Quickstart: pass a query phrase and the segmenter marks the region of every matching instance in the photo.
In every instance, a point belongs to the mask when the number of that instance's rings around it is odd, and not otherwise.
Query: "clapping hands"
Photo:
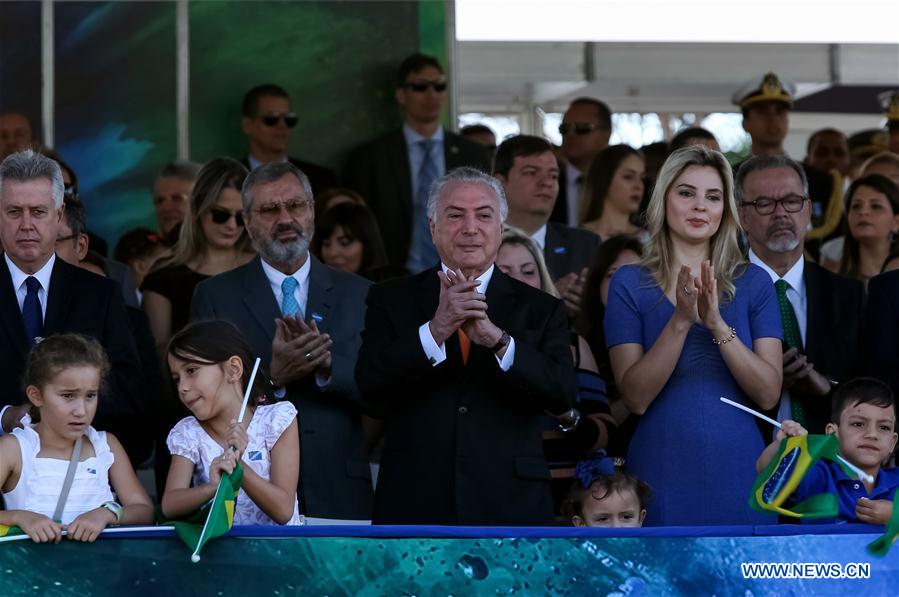
[[[700,278],[694,278],[688,266],[682,265],[678,274],[676,290],[676,309],[675,313],[682,321],[692,323],[699,321],[717,337],[727,334],[729,329],[720,314],[718,292],[714,268],[708,260],[702,262]]]
[[[306,376],[313,372],[324,378],[330,377],[332,359],[330,349],[333,343],[329,334],[320,332],[314,319],[308,326],[299,316],[283,316],[275,320],[276,328],[272,344],[271,377],[274,383],[281,386]]]
[[[469,279],[459,270],[449,270],[445,273],[439,270],[440,286],[440,296],[437,310],[429,325],[432,336],[438,345],[444,342],[461,328],[473,343],[490,347],[499,342],[503,332],[491,322],[487,314],[486,295],[476,291],[480,283],[475,279]]]

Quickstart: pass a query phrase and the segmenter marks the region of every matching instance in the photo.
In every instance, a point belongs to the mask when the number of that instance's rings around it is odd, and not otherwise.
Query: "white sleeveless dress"
[[[251,468],[261,477],[269,481],[271,468],[271,450],[282,434],[296,417],[297,411],[293,404],[285,401],[269,405],[261,405],[257,407],[247,430],[249,442],[241,460],[244,466]],[[180,420],[168,435],[167,444],[170,454],[184,457],[194,464],[193,486],[209,484],[209,467],[213,459],[221,455],[224,450],[201,426],[195,417],[191,416]],[[262,511],[241,488],[235,502],[233,525],[274,525],[278,524]],[[298,505],[295,498],[293,515],[286,525],[303,525],[298,509]]]
[[[22,464],[20,477],[15,488],[4,494],[7,510],[25,510],[53,517],[69,464],[69,459],[44,458],[36,456],[40,451],[40,438],[29,418],[23,418],[24,428],[13,430],[12,434],[19,442]],[[67,525],[81,514],[99,507],[105,502],[116,500],[109,484],[108,472],[114,461],[114,456],[107,443],[106,432],[99,432],[90,426],[86,430],[82,450],[87,440],[93,447],[96,455],[78,463],[72,484],[60,522]]]

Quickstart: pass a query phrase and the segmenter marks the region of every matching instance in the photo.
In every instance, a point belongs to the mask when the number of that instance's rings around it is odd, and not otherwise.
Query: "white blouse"
[[[282,434],[296,417],[297,411],[293,404],[285,401],[257,407],[247,429],[248,445],[242,456],[242,464],[251,468],[261,477],[269,481],[271,466],[271,451]],[[225,451],[202,427],[195,417],[191,416],[180,420],[168,435],[167,444],[170,454],[184,457],[194,463],[193,486],[209,484],[209,468],[212,461]],[[233,525],[274,525],[278,524],[260,509],[241,488],[236,499]],[[293,515],[286,525],[298,525],[302,524],[295,498]]]

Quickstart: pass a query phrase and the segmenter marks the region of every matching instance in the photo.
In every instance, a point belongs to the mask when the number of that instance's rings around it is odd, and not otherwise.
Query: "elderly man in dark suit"
[[[120,440],[132,459],[139,460],[146,457],[146,438],[137,431],[151,410],[142,393],[143,375],[136,345],[129,332],[129,325],[121,293],[116,283],[69,264],[54,254],[58,231],[64,214],[63,199],[63,180],[59,165],[48,157],[27,150],[9,155],[0,166],[0,238],[5,252],[0,264],[0,405],[21,405],[26,402],[21,382],[26,356],[38,338],[61,333],[78,333],[95,337],[104,346],[112,365],[108,391],[102,392],[94,424],[96,428],[113,432]],[[5,432],[17,424],[23,409],[9,408],[0,417]]]
[[[784,155],[753,156],[741,166],[736,177],[735,188],[741,222],[749,238],[749,260],[767,271],[775,285],[779,303],[784,334],[784,380],[778,419],[796,419],[812,433],[823,433],[825,425],[830,421],[830,393],[833,384],[850,379],[855,373],[863,305],[863,288],[860,282],[839,276],[804,258],[803,243],[811,218],[811,209],[805,172],[801,165]]]
[[[191,306],[193,320],[214,319],[227,320],[239,327],[262,362],[269,366],[273,383],[286,388],[286,397],[298,408],[301,448],[301,462],[298,495],[302,512],[311,517],[367,520],[371,517],[372,486],[361,416],[363,408],[353,376],[365,308],[364,299],[369,283],[361,277],[331,269],[309,255],[308,248],[314,229],[313,195],[308,178],[290,163],[276,162],[260,166],[249,174],[242,188],[244,222],[259,256],[245,265],[202,282],[196,289]]]
[[[581,294],[587,273],[587,268],[600,244],[600,238],[590,231],[574,228],[558,222],[549,222],[559,191],[559,166],[549,142],[542,138],[528,135],[518,135],[502,142],[496,153],[493,172],[503,185],[509,206],[508,224],[522,230],[542,249],[546,264],[559,292],[573,317],[579,313],[582,300]]]
[[[427,204],[431,233],[442,264],[419,274],[370,288],[363,340],[355,375],[363,394],[385,406],[386,439],[376,492],[374,522],[388,524],[543,524],[553,521],[549,471],[543,454],[541,429],[542,413],[562,414],[571,407],[576,391],[564,306],[560,300],[504,275],[494,264],[508,208],[499,181],[472,168],[459,168],[440,178],[433,187]]]
[[[446,98],[447,81],[441,66],[435,58],[421,54],[413,54],[400,65],[396,84],[395,97],[403,112],[404,121],[401,127],[367,143],[355,151],[349,162],[349,184],[363,195],[378,220],[390,262],[416,273],[432,267],[437,262],[437,254],[430,237],[426,212],[427,198],[431,183],[448,171],[460,166],[472,166],[488,172],[490,164],[488,151],[485,147],[446,130],[440,124],[441,110]]]

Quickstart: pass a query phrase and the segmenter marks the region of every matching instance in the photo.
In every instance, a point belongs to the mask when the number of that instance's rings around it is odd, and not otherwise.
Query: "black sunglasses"
[[[572,132],[579,135],[589,134],[595,130],[604,129],[605,127],[598,123],[574,122],[576,123],[563,123],[559,125],[559,132],[563,136]]]
[[[407,82],[405,85],[406,88],[418,93],[425,93],[429,87],[433,88],[435,92],[444,92],[447,88],[447,83],[444,81],[429,81],[424,82]]]
[[[284,123],[288,128],[294,128],[298,122],[298,118],[296,114],[292,112],[282,114],[278,113],[265,115],[261,117],[262,122],[267,126],[272,127],[276,126],[281,119]]]
[[[212,220],[215,224],[225,224],[233,217],[237,226],[244,227],[244,220],[241,212],[237,212],[233,213],[227,210],[218,208],[211,208],[210,212]]]

